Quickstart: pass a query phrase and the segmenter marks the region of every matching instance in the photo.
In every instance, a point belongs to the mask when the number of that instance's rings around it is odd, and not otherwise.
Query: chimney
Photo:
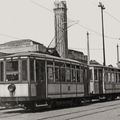
[[[55,16],[55,47],[60,57],[65,58],[69,57],[68,56],[68,43],[67,28],[67,10],[66,1],[63,1],[55,0],[54,4],[55,4],[54,12]]]

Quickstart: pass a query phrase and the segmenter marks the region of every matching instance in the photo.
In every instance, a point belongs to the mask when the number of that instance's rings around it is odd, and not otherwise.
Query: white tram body
[[[1,57],[0,60],[0,102],[16,102],[21,104],[34,103],[40,103],[48,101],[50,99],[63,99],[68,98],[83,97],[88,94],[89,90],[88,85],[89,87],[89,82],[87,77],[88,67],[88,66],[84,64],[74,60],[68,59],[64,59],[46,54],[30,52],[25,52],[27,53],[18,53]]]

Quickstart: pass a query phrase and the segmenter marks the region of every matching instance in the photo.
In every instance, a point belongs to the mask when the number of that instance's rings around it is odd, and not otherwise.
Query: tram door
[[[102,69],[100,67],[99,69],[95,68],[94,71],[94,93],[97,94],[102,94],[103,92],[103,76]]]
[[[89,81],[88,76],[89,78],[88,74],[88,70],[89,69],[85,68],[84,73],[84,92],[86,96],[89,94]]]
[[[103,74],[102,69],[99,69],[98,72],[99,84],[99,94],[102,94],[103,92]]]
[[[37,92],[37,96],[41,99],[44,99],[46,96],[46,85],[45,72],[45,61],[40,60],[36,60],[36,84],[37,82],[36,86],[37,90],[36,88]]]

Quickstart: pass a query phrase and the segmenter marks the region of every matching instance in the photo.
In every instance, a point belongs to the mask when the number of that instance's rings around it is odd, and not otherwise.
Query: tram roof
[[[56,60],[69,62],[73,62],[77,64],[79,64],[88,65],[79,61],[67,58],[56,57],[56,56],[51,55],[43,53],[31,52],[21,52],[19,53],[10,54],[8,55],[9,54],[2,56],[0,56],[0,59],[8,58],[15,57],[36,57],[40,58],[51,59]]]
[[[93,67],[104,68],[113,69],[117,69],[118,70],[119,69],[120,71],[120,68],[112,66],[113,65],[106,66],[100,65],[92,64],[90,65],[89,66],[89,67]]]

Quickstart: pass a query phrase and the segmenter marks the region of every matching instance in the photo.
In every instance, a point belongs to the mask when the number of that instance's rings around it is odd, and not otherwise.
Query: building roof
[[[69,49],[68,50],[69,54],[71,52],[75,52],[79,54],[84,55],[83,52],[75,50]]]
[[[0,48],[2,46],[17,46],[29,44],[32,42],[36,44],[42,44],[37,42],[36,42],[30,39],[20,39],[22,40],[17,40],[4,43],[5,44],[0,44]]]

